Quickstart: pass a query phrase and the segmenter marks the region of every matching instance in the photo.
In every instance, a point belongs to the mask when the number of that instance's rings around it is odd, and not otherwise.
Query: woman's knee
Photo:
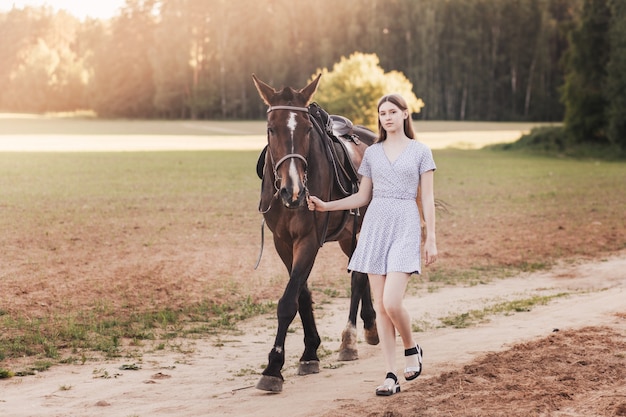
[[[374,299],[373,302],[374,309],[377,315],[384,316],[388,315],[383,300],[379,299]]]
[[[402,316],[404,312],[404,308],[402,304],[402,300],[393,302],[383,303],[384,307],[383,307],[386,313],[390,318],[394,319]]]
[[[403,294],[390,291],[386,291],[383,295],[382,300],[382,304],[384,309],[388,311],[389,314],[393,314],[398,312],[403,309]]]

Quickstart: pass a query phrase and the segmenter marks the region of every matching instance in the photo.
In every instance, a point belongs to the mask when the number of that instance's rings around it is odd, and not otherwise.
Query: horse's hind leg
[[[317,350],[321,344],[321,340],[315,323],[311,293],[306,283],[301,291],[299,298],[299,313],[302,321],[304,333],[304,340],[305,348],[299,364],[298,375],[306,375],[314,373],[319,373],[319,359],[317,354]]]
[[[364,322],[364,336],[367,343],[374,345],[379,343],[375,318],[376,314],[373,307],[367,274],[353,271],[351,278],[351,293],[349,315],[347,324],[342,333],[342,342],[340,346],[338,360],[343,361],[358,360],[357,337],[357,332],[356,321],[359,304],[361,304],[361,317]]]
[[[342,333],[342,341],[339,350],[338,361],[349,361],[358,359],[357,336],[356,320],[360,301],[362,296],[355,281],[358,277],[356,275],[361,273],[356,272],[352,272],[351,277],[351,292],[349,312],[348,321]]]
[[[348,321],[342,333],[342,342],[339,349],[338,360],[343,361],[358,360],[357,337],[357,330],[356,323],[359,304],[361,304],[361,317],[364,321],[365,339],[368,344],[378,344],[378,337],[375,318],[376,314],[373,307],[367,274],[359,272],[353,271],[351,275],[351,292],[349,314]],[[339,244],[345,254],[350,256],[352,252],[352,240],[340,240]]]
[[[362,277],[358,278],[361,280],[355,285],[363,287],[361,302],[361,317],[364,323],[364,330],[366,342],[371,345],[377,345],[379,342],[379,338],[376,325],[376,314],[373,305],[369,282],[367,274],[362,274]]]

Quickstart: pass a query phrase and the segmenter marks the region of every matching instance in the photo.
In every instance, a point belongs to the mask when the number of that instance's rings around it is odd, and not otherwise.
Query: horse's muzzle
[[[279,194],[284,206],[290,209],[295,209],[306,206],[306,193],[303,187],[295,196],[294,191],[290,191],[286,186],[280,189]]]

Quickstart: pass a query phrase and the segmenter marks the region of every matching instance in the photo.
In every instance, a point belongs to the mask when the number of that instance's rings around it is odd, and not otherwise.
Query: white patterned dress
[[[430,148],[416,140],[412,140],[394,162],[390,162],[383,150],[382,143],[375,143],[366,150],[358,173],[372,179],[373,187],[372,199],[364,217],[357,246],[348,266],[348,270],[381,275],[385,275],[389,272],[420,273],[421,222],[416,200],[417,189],[422,173],[437,169]]]

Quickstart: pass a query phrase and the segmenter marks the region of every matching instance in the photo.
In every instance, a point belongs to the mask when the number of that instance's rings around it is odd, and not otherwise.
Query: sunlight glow
[[[75,0],[2,0],[0,3],[0,12],[7,12],[13,8],[22,9],[27,6],[37,7],[44,6],[51,7],[54,11],[63,10],[82,20],[88,17],[99,19],[108,19],[118,14],[121,7],[125,5],[125,0],[101,0],[97,1]]]

